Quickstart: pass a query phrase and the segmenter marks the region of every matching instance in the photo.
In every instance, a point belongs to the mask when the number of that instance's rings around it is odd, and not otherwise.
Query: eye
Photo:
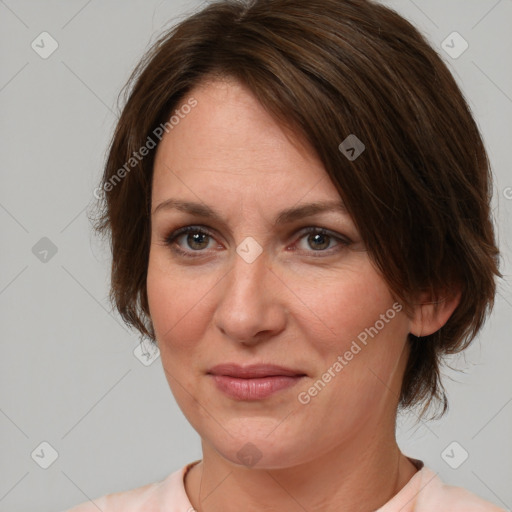
[[[304,240],[307,244],[308,247],[313,249],[312,251],[307,249],[300,249],[301,251],[308,252],[326,253],[331,254],[340,250],[350,245],[351,242],[347,238],[335,233],[329,231],[323,228],[313,227],[309,227],[302,231],[302,235],[299,239],[299,241]],[[333,242],[337,242],[333,247]]]
[[[213,248],[215,240],[212,234],[207,230],[199,226],[186,226],[175,231],[168,235],[164,241],[174,252],[187,257],[199,257],[205,254],[207,249]],[[319,227],[307,227],[300,232],[299,243],[305,241],[310,249],[301,247],[297,250],[304,253],[308,253],[315,257],[331,255],[343,249],[351,244],[350,240],[338,234]],[[291,250],[296,251],[295,247]]]
[[[187,226],[171,233],[170,235],[165,238],[165,243],[170,246],[172,250],[180,254],[192,257],[199,256],[208,248],[209,242],[213,241],[213,237],[209,232],[202,228],[197,226]],[[183,243],[185,243],[185,250],[183,247]],[[179,242],[181,238],[184,242]],[[193,254],[194,251],[198,254]]]

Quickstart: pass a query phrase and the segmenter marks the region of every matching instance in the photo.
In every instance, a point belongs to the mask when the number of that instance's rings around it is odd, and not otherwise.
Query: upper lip
[[[302,371],[275,365],[265,364],[255,364],[243,366],[232,363],[227,363],[214,366],[207,372],[208,374],[228,376],[240,378],[258,378],[270,376],[303,376],[307,374]]]

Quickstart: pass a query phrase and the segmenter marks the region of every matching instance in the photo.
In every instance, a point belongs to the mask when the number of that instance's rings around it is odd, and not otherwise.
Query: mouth
[[[260,400],[268,397],[279,391],[289,388],[295,385],[303,378],[308,375],[302,371],[275,365],[252,365],[243,367],[235,364],[224,364],[213,367],[207,374],[212,377],[218,389],[231,398],[238,400]]]
[[[228,363],[215,366],[206,373],[213,375],[232,377],[242,379],[255,379],[260,378],[281,376],[288,377],[299,377],[306,376],[305,372],[281,366],[262,364],[255,364],[246,366],[242,366],[232,363]]]

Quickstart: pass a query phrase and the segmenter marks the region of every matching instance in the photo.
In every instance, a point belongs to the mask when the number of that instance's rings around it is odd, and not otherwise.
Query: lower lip
[[[273,376],[258,378],[245,379],[219,375],[211,375],[219,389],[227,395],[235,399],[242,400],[256,400],[263,399],[279,391],[296,385],[304,376]]]

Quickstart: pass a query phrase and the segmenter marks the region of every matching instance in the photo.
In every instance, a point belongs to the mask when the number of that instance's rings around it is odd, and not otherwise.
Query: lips
[[[270,397],[275,393],[290,389],[298,384],[306,375],[303,371],[281,366],[264,364],[255,364],[246,366],[242,366],[232,363],[228,363],[212,367],[208,373],[218,389],[230,398],[239,401],[249,401],[262,400]]]
[[[213,375],[226,376],[243,379],[249,379],[279,376],[295,377],[307,375],[306,373],[300,370],[275,365],[261,364],[257,364],[242,366],[232,363],[228,363],[224,364],[218,365],[210,369],[207,373]]]

